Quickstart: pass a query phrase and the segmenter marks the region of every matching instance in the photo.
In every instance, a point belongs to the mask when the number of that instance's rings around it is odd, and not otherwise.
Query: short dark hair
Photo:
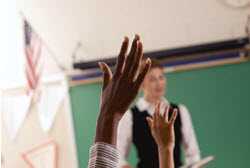
[[[150,70],[157,68],[161,69],[162,71],[164,69],[163,65],[159,62],[161,61],[156,60],[158,59],[151,58],[151,65]],[[148,57],[144,58],[143,59],[141,65],[142,67],[145,66],[147,58]]]
[[[164,68],[162,64],[160,64],[160,63],[157,59],[151,58],[151,68],[150,69],[158,68],[163,70]],[[146,57],[144,60],[143,58],[142,64],[145,64],[147,59]]]
[[[151,59],[151,69],[157,68],[162,69],[164,68],[162,64],[156,59]]]

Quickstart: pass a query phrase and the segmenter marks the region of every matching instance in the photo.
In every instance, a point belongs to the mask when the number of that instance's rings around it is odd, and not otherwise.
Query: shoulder
[[[179,114],[181,118],[182,122],[188,124],[188,123],[191,124],[192,120],[190,113],[188,109],[185,105],[181,104],[178,105],[178,106],[180,110],[179,109]]]
[[[178,104],[178,109],[179,107],[180,111],[185,111],[183,112],[189,113],[187,106],[183,104]]]

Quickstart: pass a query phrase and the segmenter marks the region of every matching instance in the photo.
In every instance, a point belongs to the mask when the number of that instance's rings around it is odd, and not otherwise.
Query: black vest
[[[133,121],[133,142],[137,150],[137,154],[139,162],[138,161],[137,168],[159,168],[159,164],[158,151],[157,145],[154,140],[151,134],[150,129],[147,123],[146,118],[146,117],[150,116],[147,111],[140,112],[136,106],[135,106],[130,110],[132,111]],[[179,168],[182,164],[181,159],[181,143],[182,139],[181,128],[181,122],[180,115],[178,115],[176,120],[175,123],[175,140],[174,157],[175,167]],[[169,118],[173,112],[173,108],[177,108],[179,112],[179,110],[177,105],[171,103],[171,109],[170,107]]]

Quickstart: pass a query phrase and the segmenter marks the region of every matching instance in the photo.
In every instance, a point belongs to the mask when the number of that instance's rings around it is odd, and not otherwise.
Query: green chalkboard
[[[207,167],[232,168],[238,168],[249,167],[250,145],[250,62],[245,63],[191,71],[167,74],[168,82],[167,80],[168,89],[166,95],[170,101],[184,104],[189,108],[201,150],[202,156],[214,155],[216,159]],[[92,143],[95,130],[96,119],[98,112],[100,89],[101,84],[89,84],[70,88],[71,101],[75,132],[77,146],[79,165],[82,168],[87,167],[89,147]],[[134,166],[136,162],[136,151],[133,149],[129,159]]]

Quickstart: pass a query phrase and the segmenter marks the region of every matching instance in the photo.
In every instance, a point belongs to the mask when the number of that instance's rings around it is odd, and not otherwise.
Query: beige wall
[[[51,130],[47,133],[43,132],[39,124],[38,115],[35,107],[28,113],[27,117],[24,122],[24,123],[20,129],[16,138],[13,142],[8,137],[4,124],[1,118],[2,134],[2,138],[1,136],[2,142],[1,146],[2,148],[2,153],[4,164],[4,168],[28,168],[28,165],[23,161],[21,157],[21,153],[26,151],[32,148],[49,140],[54,140],[58,144],[59,152],[58,168],[73,168],[77,167],[77,163],[75,151],[74,134],[72,130],[72,125],[69,107],[66,98],[63,103],[59,109],[57,114],[55,120],[54,124]]]
[[[143,39],[145,50],[152,50],[175,47],[227,39],[244,36],[244,28],[250,8],[240,9],[234,9],[227,6],[222,3],[223,0],[151,0],[122,0],[124,1],[114,0],[105,1],[97,0],[39,0],[19,0],[18,6],[32,23],[37,30],[44,38],[60,59],[66,65],[70,66],[71,54],[78,40],[82,41],[86,53],[85,60],[95,59],[102,57],[111,56],[116,54],[123,36],[127,35],[131,36],[135,33],[140,33]]]

